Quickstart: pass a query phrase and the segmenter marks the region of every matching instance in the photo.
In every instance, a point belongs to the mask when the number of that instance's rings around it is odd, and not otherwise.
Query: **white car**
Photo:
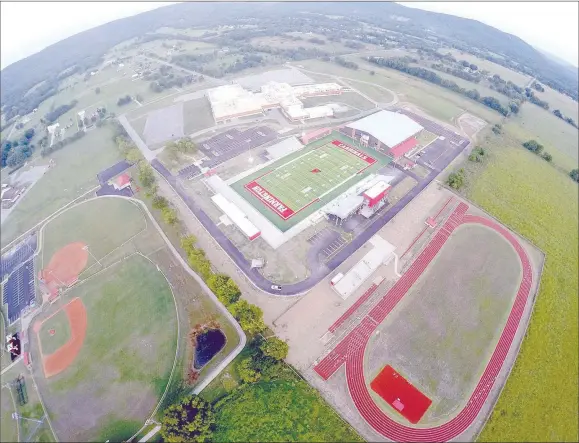
[[[281,291],[282,287],[279,285],[271,285],[271,288],[272,290]]]

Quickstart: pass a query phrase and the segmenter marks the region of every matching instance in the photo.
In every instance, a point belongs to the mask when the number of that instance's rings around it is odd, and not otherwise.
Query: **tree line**
[[[1,167],[17,167],[21,165],[31,156],[34,151],[35,147],[30,141],[34,137],[35,133],[34,127],[27,130],[19,140],[7,141],[2,144],[1,153]]]
[[[77,105],[78,101],[76,99],[67,104],[61,105],[45,114],[44,119],[46,123],[53,123],[61,116]]]
[[[509,112],[518,112],[518,106],[514,106],[510,109],[504,106],[494,97],[481,97],[479,92],[476,89],[468,90],[459,86],[456,82],[441,77],[433,71],[420,67],[409,66],[409,62],[407,58],[403,57],[399,58],[387,58],[371,56],[367,58],[369,62],[382,67],[388,67],[425,80],[429,82],[440,86],[466,96],[474,100],[479,102],[488,107],[495,110],[504,116],[509,115]]]

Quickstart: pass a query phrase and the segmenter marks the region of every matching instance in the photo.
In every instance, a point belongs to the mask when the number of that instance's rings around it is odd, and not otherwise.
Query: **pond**
[[[195,349],[194,368],[198,370],[207,364],[218,352],[222,350],[226,342],[226,335],[219,329],[209,329],[197,336],[197,344]]]

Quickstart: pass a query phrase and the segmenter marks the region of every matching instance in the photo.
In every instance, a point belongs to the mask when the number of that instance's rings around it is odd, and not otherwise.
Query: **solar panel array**
[[[30,305],[35,299],[34,270],[34,259],[32,257],[11,274],[4,286],[2,302],[9,308],[7,309],[8,319],[10,324],[18,319],[22,310]]]

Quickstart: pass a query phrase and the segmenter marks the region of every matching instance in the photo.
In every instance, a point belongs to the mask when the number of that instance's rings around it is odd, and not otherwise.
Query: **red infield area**
[[[341,366],[345,365],[347,384],[352,399],[361,416],[379,433],[390,440],[405,442],[442,442],[457,438],[474,422],[481,410],[502,368],[519,326],[533,283],[532,269],[528,255],[516,237],[503,226],[492,220],[485,217],[465,214],[469,206],[461,202],[452,214],[408,270],[348,335],[313,368],[325,380],[329,379]],[[468,223],[480,224],[494,230],[505,238],[513,247],[517,253],[522,266],[522,278],[511,310],[496,347],[480,379],[465,406],[452,419],[438,426],[415,428],[398,423],[385,413],[374,401],[367,387],[364,372],[364,357],[365,349],[372,334],[418,279],[440,250],[457,226]]]
[[[80,242],[75,242],[67,245],[55,252],[47,266],[40,271],[39,277],[46,285],[50,293],[51,298],[56,297],[59,288],[72,286],[78,280],[78,276],[86,266],[88,261],[88,254],[85,243]]]
[[[270,210],[284,220],[288,220],[314,203],[319,202],[321,198],[342,185],[355,175],[360,174],[376,163],[376,159],[349,145],[337,140],[333,141],[314,149],[271,170],[245,184],[244,188],[263,203]]]
[[[388,364],[370,384],[371,388],[396,410],[412,423],[415,424],[420,420],[431,404],[433,402],[416,388],[389,365]]]

